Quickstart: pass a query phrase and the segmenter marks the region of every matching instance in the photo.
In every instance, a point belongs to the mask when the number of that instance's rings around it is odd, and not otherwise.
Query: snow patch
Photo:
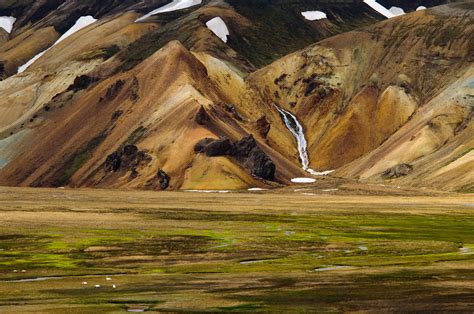
[[[382,5],[376,2],[378,1],[374,0],[364,0],[364,4],[365,3],[378,12],[388,18],[391,18],[395,16],[393,13]]]
[[[297,183],[302,183],[300,184],[308,183],[312,183],[316,182],[316,179],[312,178],[294,178],[290,180],[292,181],[290,182]]]
[[[306,19],[311,21],[325,19],[327,18],[327,14],[321,11],[306,11],[301,13],[305,18]]]
[[[340,190],[336,188],[334,189],[327,189],[321,190],[324,192],[335,192]]]
[[[336,170],[330,170],[319,172],[309,168],[306,170],[313,175],[318,176],[326,176],[334,172]]]
[[[394,14],[394,16],[398,16],[406,14],[405,13],[405,12],[402,8],[393,6],[388,10]]]
[[[84,16],[80,17],[70,29],[65,33],[50,47],[44,51],[38,54],[26,63],[18,68],[18,73],[22,73],[23,72],[27,69],[36,61],[42,56],[49,50],[75,33],[84,28],[92,24],[98,20],[95,18],[89,15],[90,16]]]
[[[257,188],[250,188],[247,190],[253,192],[256,191],[266,191],[269,189]]]
[[[424,6],[420,6],[415,10],[418,11],[425,10],[428,9]]]
[[[224,42],[227,43],[227,38],[230,34],[228,29],[224,21],[219,17],[215,17],[207,22],[206,25],[210,30]]]
[[[242,265],[246,265],[258,263],[264,263],[262,262],[272,261],[269,259],[263,259],[261,260],[255,260],[241,261],[240,264]]]
[[[326,267],[318,268],[315,269],[316,272],[320,272],[336,270],[343,269],[352,268],[349,266],[343,266],[338,265],[334,266],[330,266]]]
[[[16,18],[14,17],[4,16],[0,16],[0,28],[3,28],[7,33],[11,33],[14,24],[16,20]]]
[[[203,0],[174,0],[174,1],[166,5],[152,11],[142,17],[137,19],[135,22],[140,22],[154,15],[165,12],[169,12],[184,9],[201,4]]]
[[[463,255],[470,255],[474,254],[469,247],[461,247],[459,250],[460,254]]]
[[[185,192],[200,193],[230,193],[230,191],[226,190],[185,190]]]

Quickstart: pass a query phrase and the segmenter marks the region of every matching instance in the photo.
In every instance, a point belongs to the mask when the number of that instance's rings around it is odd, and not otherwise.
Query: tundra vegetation
[[[305,311],[317,308],[323,311],[362,311],[377,308],[384,311],[430,309],[468,311],[473,305],[474,213],[472,196],[459,194],[395,196],[386,191],[379,191],[380,196],[356,196],[336,195],[309,187],[301,189],[274,192],[209,193],[48,189],[0,188],[0,213],[2,224],[0,232],[0,312],[37,311],[82,313],[86,311],[117,312],[125,310],[179,311]]]

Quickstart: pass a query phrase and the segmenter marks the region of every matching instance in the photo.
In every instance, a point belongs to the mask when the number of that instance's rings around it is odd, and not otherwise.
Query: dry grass
[[[138,191],[36,189],[0,188],[0,312],[98,312],[118,312],[129,309],[141,309],[161,311],[305,311],[318,309],[322,311],[417,310],[467,310],[471,308],[474,278],[472,271],[474,242],[473,196],[446,194],[442,197],[426,196],[360,196],[319,194],[290,190],[262,193],[162,193]],[[17,282],[13,280],[57,276],[41,281]]]

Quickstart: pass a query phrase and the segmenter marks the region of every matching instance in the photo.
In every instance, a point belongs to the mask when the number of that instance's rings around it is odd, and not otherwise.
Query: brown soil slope
[[[452,4],[388,20],[361,31],[351,32],[328,39],[300,52],[294,53],[251,75],[249,82],[255,86],[263,86],[260,90],[263,98],[268,102],[273,102],[295,113],[304,124],[308,140],[312,168],[320,170],[343,168],[336,174],[364,179],[381,179],[381,174],[390,168],[406,162],[414,168],[414,173],[400,180],[400,184],[433,185],[439,188],[462,189],[474,180],[474,173],[472,165],[472,115],[474,104],[473,94],[474,28],[474,4],[456,5]],[[446,176],[443,169],[456,161],[455,169],[448,170],[454,174]]]
[[[254,66],[245,52],[224,43],[204,25],[212,16],[222,16],[230,26],[231,36],[243,36],[232,29],[255,27],[255,22],[225,3],[212,2],[199,8],[155,17],[144,23],[133,23],[139,14],[131,12],[106,17],[73,35],[51,49],[25,72],[0,81],[0,185],[101,187],[163,189],[242,189],[252,187],[271,187],[289,183],[291,178],[309,176],[301,168],[294,139],[283,123],[274,103],[294,113],[305,127],[311,167],[318,170],[338,169],[335,175],[372,182],[385,181],[400,185],[429,186],[441,189],[471,191],[473,179],[473,47],[474,18],[472,4],[448,5],[391,19],[367,28],[333,37],[283,58],[260,70],[249,75]],[[47,32],[46,42],[55,40],[59,35],[54,28],[40,28],[30,36],[23,32],[0,46],[0,59],[10,53],[6,67],[15,68],[21,59],[32,53],[26,47],[38,47],[39,32]],[[196,144],[206,139],[229,139],[214,144],[212,150],[196,151]],[[271,170],[276,167],[275,178],[254,174]],[[238,141],[251,135],[255,138],[256,148],[251,138],[236,145]]]

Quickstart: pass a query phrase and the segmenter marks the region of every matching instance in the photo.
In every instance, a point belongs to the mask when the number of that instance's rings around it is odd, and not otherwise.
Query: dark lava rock
[[[157,174],[157,178],[158,178],[160,184],[160,188],[163,190],[167,189],[169,187],[170,183],[170,178],[167,173],[160,169]]]
[[[252,134],[246,137],[235,143],[228,139],[215,140],[210,138],[206,138],[200,141],[196,144],[194,149],[196,153],[206,153],[206,155],[210,157],[225,156],[233,157],[247,169],[250,171],[253,176],[267,180],[274,180],[275,177],[276,167],[272,160],[268,156],[258,145]]]
[[[244,166],[251,171],[251,175],[267,180],[273,180],[275,175],[276,167],[272,160],[266,154],[262,149],[258,146],[256,141],[252,135],[248,135],[250,136],[245,137],[235,144],[235,157],[240,158],[244,158]]]
[[[112,121],[114,121],[118,119],[119,117],[123,115],[123,111],[122,110],[119,110],[115,111],[112,115]]]
[[[109,87],[106,93],[105,98],[106,100],[110,101],[116,98],[118,94],[125,84],[125,81],[121,80],[119,80]]]
[[[224,107],[227,112],[231,113],[235,113],[236,111],[235,105],[231,104],[225,104]]]
[[[115,152],[114,152],[107,157],[105,163],[105,171],[108,172],[115,172],[119,170],[121,166],[121,157],[119,153]]]
[[[195,117],[195,121],[200,125],[204,125],[211,120],[207,112],[203,106],[201,106],[197,113]]]
[[[274,180],[275,177],[276,167],[272,160],[257,146],[252,150],[246,163],[246,166],[250,169],[253,176],[261,178],[267,180]]]
[[[106,172],[116,172],[120,170],[130,170],[133,172],[139,165],[144,164],[149,164],[152,160],[151,156],[144,151],[140,151],[137,146],[133,145],[127,145],[122,149],[115,152],[108,156],[105,162],[105,166],[104,167]]]
[[[129,179],[132,180],[138,177],[138,172],[136,168],[133,168],[129,176]]]
[[[310,82],[306,87],[304,95],[307,96],[309,96],[313,91],[314,90],[316,89],[317,85],[315,82]]]
[[[134,103],[140,98],[139,93],[139,82],[137,78],[135,77],[134,77],[131,89],[130,98]]]
[[[228,139],[221,139],[219,140],[215,140],[210,143],[204,148],[204,152],[205,152],[207,156],[212,157],[232,155],[233,150],[234,146],[232,142]]]
[[[235,157],[248,157],[253,149],[258,146],[253,136],[249,134],[249,136],[243,138],[235,144],[235,148],[234,153]]]
[[[257,129],[259,133],[263,138],[267,138],[267,136],[271,128],[271,124],[270,123],[267,119],[265,115],[258,119],[256,123]]]
[[[391,179],[398,178],[409,175],[413,170],[412,166],[408,164],[400,164],[396,166],[386,170],[382,175],[383,178],[387,179]]]
[[[77,76],[72,84],[68,87],[67,91],[78,91],[84,89],[85,89],[98,80],[99,79],[86,75],[79,75],[81,76]]]
[[[197,153],[203,153],[205,149],[208,145],[217,140],[210,138],[204,138],[204,139],[200,141],[195,145],[194,150]]]
[[[230,104],[225,104],[224,107],[225,110],[233,115],[234,118],[239,121],[243,121],[244,120],[243,118],[237,110],[235,106],[236,105]]]
[[[137,146],[133,145],[128,145],[123,148],[123,154],[127,156],[135,156],[137,154],[138,150]]]

